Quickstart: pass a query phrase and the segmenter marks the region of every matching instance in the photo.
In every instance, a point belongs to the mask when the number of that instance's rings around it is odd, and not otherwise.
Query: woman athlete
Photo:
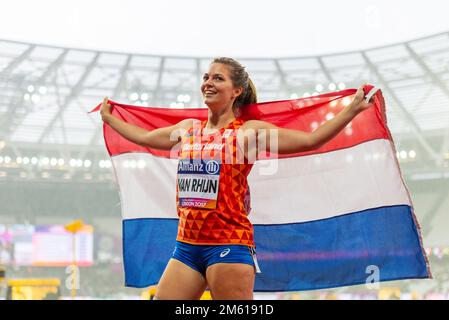
[[[252,225],[247,217],[249,212],[248,199],[249,191],[246,179],[253,165],[248,161],[222,161],[230,154],[235,157],[236,130],[244,133],[249,130],[256,133],[252,138],[245,137],[243,151],[246,160],[254,141],[263,130],[277,130],[277,154],[294,153],[316,149],[335,137],[356,115],[370,107],[371,103],[365,102],[363,86],[358,89],[352,102],[334,117],[311,133],[277,127],[265,121],[253,120],[244,121],[239,118],[240,112],[245,106],[257,101],[255,88],[243,66],[232,58],[216,58],[211,63],[207,72],[203,77],[201,91],[204,101],[208,108],[208,119],[198,124],[198,120],[186,119],[174,125],[149,131],[125,122],[112,115],[108,97],[104,98],[100,111],[102,120],[125,138],[139,145],[155,149],[170,150],[180,143],[177,191],[177,206],[179,219],[177,240],[172,257],[169,261],[157,286],[156,299],[184,300],[199,299],[208,286],[213,299],[226,300],[226,299],[247,300],[253,299],[255,273],[259,272],[256,259]],[[203,146],[204,153],[192,147],[195,141]],[[199,159],[196,166],[191,160],[199,155]],[[172,138],[174,132],[181,132],[176,140]],[[270,151],[270,139],[268,139],[266,148]]]

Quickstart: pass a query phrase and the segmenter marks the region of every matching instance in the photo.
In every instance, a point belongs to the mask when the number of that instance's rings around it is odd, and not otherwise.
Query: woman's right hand
[[[104,97],[100,110],[100,114],[102,118],[102,120],[106,122],[108,117],[110,117],[112,113],[112,104],[111,106],[108,102],[108,97]]]

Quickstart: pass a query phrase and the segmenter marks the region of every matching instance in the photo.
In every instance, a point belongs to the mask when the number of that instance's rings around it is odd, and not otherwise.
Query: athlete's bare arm
[[[364,96],[363,87],[360,87],[357,92],[352,102],[340,112],[332,119],[326,122],[318,128],[312,133],[289,129],[281,128],[268,122],[256,120],[249,120],[242,125],[241,129],[245,131],[245,150],[248,150],[248,142],[250,151],[255,148],[255,143],[250,143],[249,138],[246,138],[246,129],[250,129],[254,130],[259,141],[260,135],[265,129],[266,139],[266,147],[268,151],[280,154],[290,153],[294,153],[313,150],[319,148],[333,138],[359,113],[369,108],[373,104],[364,102]],[[270,144],[270,130],[277,131],[277,147]],[[257,152],[261,151],[259,146]]]
[[[315,148],[316,146],[311,133],[296,130],[281,128],[268,122],[257,120],[249,120],[243,124],[241,128],[245,136],[245,155],[247,156],[246,152],[253,154],[254,150],[258,152],[267,151],[280,154],[285,153],[292,153],[316,149]],[[277,147],[273,144],[277,141]],[[265,140],[265,145],[261,142]],[[252,130],[255,134],[251,134]],[[257,139],[257,143],[253,139]],[[266,150],[261,149],[266,148]]]
[[[179,142],[183,133],[193,126],[194,119],[185,119],[172,126],[164,127],[149,131],[134,125],[125,122],[111,114],[111,106],[108,102],[107,96],[103,101],[100,111],[103,121],[125,138],[139,145],[151,148],[165,150],[169,150]]]

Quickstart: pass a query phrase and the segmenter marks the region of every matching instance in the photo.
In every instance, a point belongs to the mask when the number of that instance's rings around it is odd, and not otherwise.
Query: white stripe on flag
[[[278,224],[303,222],[323,219],[372,208],[402,204],[411,205],[400,175],[389,140],[380,139],[371,141],[349,148],[321,154],[275,160],[262,160],[256,162],[248,178],[251,191],[251,202],[252,210],[249,217],[253,224]],[[112,157],[120,190],[123,219],[141,218],[177,218],[175,199],[177,160],[157,157],[147,153],[127,153]],[[272,175],[260,174],[273,166],[277,166],[277,171]],[[145,168],[139,168],[138,163],[145,164]]]
[[[148,153],[125,153],[112,157],[112,160],[118,184],[120,188],[120,195],[122,210],[122,216],[124,219],[145,218],[178,218],[176,207],[176,177],[178,160],[154,156]],[[139,165],[145,164],[144,168],[139,168]]]
[[[252,210],[249,217],[253,224],[278,224],[310,221],[328,218],[372,208],[403,204],[411,205],[407,192],[402,182],[399,169],[396,164],[395,157],[389,140],[380,139],[363,143],[353,147],[321,154],[279,160],[278,170],[275,175],[267,176],[258,174],[260,166],[269,167],[266,162],[276,160],[265,160],[256,162],[248,178],[251,190],[251,202]]]

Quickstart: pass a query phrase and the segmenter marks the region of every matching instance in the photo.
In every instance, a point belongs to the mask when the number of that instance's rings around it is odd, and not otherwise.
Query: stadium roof
[[[56,47],[0,40],[0,137],[7,142],[24,142],[44,144],[95,145],[102,144],[101,127],[98,116],[88,116],[86,112],[101,101],[102,97],[108,96],[113,100],[129,104],[174,107],[202,105],[199,89],[201,76],[211,59],[205,58],[128,54]],[[411,133],[427,148],[423,131],[447,131],[449,118],[449,32],[437,35],[382,47],[359,51],[317,56],[282,58],[246,58],[240,60],[247,68],[258,89],[260,101],[276,100],[300,97],[342,88],[356,87],[365,80],[382,88],[388,105],[389,123],[393,133]]]

